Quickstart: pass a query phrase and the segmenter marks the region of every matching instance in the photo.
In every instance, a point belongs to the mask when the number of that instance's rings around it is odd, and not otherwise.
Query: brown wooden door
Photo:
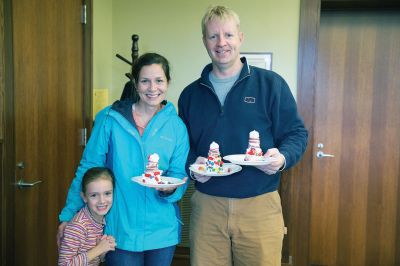
[[[31,187],[20,188],[15,185],[14,236],[14,256],[15,265],[56,265],[57,259],[56,231],[58,224],[58,214],[65,202],[66,194],[83,149],[79,144],[79,129],[83,128],[83,27],[81,23],[81,12],[82,0],[20,0],[12,2],[13,74],[14,92],[15,134],[15,182],[33,183],[39,181],[41,182]]]
[[[395,265],[398,229],[397,219],[400,208],[399,194],[400,182],[400,49],[400,12],[323,12],[320,19],[317,74],[317,83],[315,95],[312,172],[311,182],[310,265]],[[317,158],[318,151],[336,156]]]

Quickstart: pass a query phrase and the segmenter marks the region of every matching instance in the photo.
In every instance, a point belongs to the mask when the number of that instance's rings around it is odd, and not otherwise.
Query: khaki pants
[[[232,265],[239,266],[276,266],[281,265],[281,256],[282,244],[284,233],[284,225],[280,197],[277,191],[250,198],[240,199],[227,198],[211,196],[195,191],[191,199],[190,238],[190,257],[192,266],[228,266]]]

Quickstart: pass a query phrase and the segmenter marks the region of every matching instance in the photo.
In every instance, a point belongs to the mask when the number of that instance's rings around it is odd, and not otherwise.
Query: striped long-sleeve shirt
[[[104,225],[97,222],[93,219],[87,207],[88,206],[83,207],[67,225],[64,231],[64,235],[62,239],[59,251],[59,256],[58,265],[94,266],[100,264],[100,257],[98,257],[89,262],[88,263],[87,252],[91,249],[96,246],[98,238],[99,240],[103,234],[103,229]]]

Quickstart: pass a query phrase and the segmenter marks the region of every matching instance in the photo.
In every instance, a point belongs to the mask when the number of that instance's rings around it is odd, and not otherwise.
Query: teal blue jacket
[[[180,239],[180,218],[177,204],[186,190],[188,183],[176,189],[174,193],[167,195],[154,189],[145,187],[131,181],[132,177],[139,176],[144,172],[148,154],[157,153],[159,156],[159,168],[164,171],[162,175],[181,179],[186,176],[185,165],[189,149],[188,135],[185,125],[178,116],[175,108],[171,103],[167,103],[151,120],[145,130],[143,136],[139,135],[132,117],[132,101],[117,101],[113,105],[102,110],[96,117],[94,127],[69,190],[66,205],[59,216],[60,221],[69,221],[84,204],[80,196],[82,178],[87,169],[97,166],[107,166],[114,172],[115,178],[114,200],[112,208],[106,217],[106,226],[105,233],[114,236],[117,244],[117,248],[130,251],[141,251],[161,248],[176,245]]]

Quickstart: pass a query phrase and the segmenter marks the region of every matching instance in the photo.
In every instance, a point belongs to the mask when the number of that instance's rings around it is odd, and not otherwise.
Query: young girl
[[[110,250],[115,250],[116,245],[115,240],[112,236],[103,235],[104,217],[111,208],[113,201],[114,178],[112,173],[108,168],[100,167],[95,167],[88,170],[83,177],[82,182],[82,187],[81,196],[85,205],[66,226],[59,250],[59,256],[58,265],[99,265],[102,257]]]

